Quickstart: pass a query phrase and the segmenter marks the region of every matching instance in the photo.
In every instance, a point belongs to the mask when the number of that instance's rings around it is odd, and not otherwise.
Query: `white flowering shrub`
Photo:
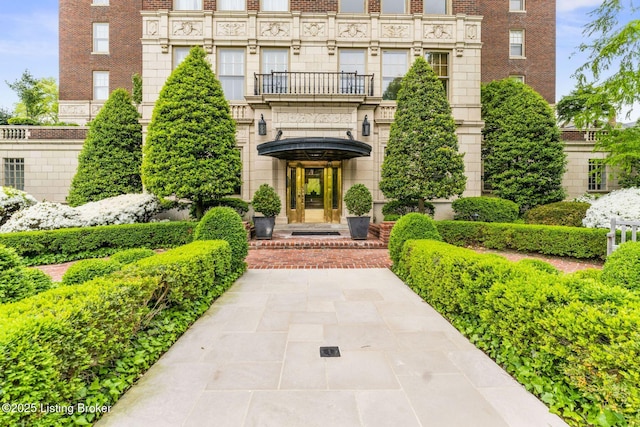
[[[575,203],[576,202],[588,203],[591,204],[595,201],[601,196],[588,193],[586,193],[574,199]]]
[[[36,230],[47,230],[63,228],[148,222],[159,209],[159,203],[156,197],[150,194],[126,194],[90,203],[74,208],[58,203],[42,202],[20,211],[11,217],[5,224],[0,227],[0,233]]]
[[[0,187],[0,225],[4,224],[12,215],[21,210],[37,203],[37,201],[34,197],[23,191],[15,189],[11,187]]]
[[[587,210],[585,218],[583,220],[583,226],[590,228],[610,228],[611,218],[618,217],[627,220],[640,220],[640,188],[628,188],[614,191],[591,202],[591,207]]]

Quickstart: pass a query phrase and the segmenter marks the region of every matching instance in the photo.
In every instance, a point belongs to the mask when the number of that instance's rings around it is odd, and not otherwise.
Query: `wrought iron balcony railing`
[[[355,72],[272,72],[268,74],[254,74],[254,95],[271,94],[316,95],[354,95],[373,96],[374,90],[374,74],[366,75]]]

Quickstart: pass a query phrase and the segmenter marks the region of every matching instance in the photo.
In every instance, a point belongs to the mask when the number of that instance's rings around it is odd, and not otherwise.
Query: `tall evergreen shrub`
[[[241,168],[240,154],[236,147],[235,136],[236,126],[231,117],[229,106],[224,97],[221,85],[212,71],[204,50],[195,46],[188,56],[170,75],[160,93],[154,109],[144,149],[144,161],[142,167],[143,181],[146,189],[160,197],[173,196],[190,200],[194,203],[196,218],[202,218],[205,204],[209,201],[234,193],[234,188],[241,184],[239,176]]]
[[[115,89],[96,117],[89,125],[89,131],[81,152],[77,171],[73,179],[67,201],[72,206],[78,206],[92,201],[96,201],[119,195],[142,192],[142,183],[140,173],[142,158],[142,128],[139,122],[139,114],[134,106],[130,94],[124,89]]]

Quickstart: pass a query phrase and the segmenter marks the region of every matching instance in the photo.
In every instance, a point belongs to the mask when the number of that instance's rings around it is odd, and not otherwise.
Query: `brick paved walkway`
[[[391,262],[389,258],[387,249],[341,249],[260,249],[250,250],[247,260],[250,269],[311,269],[334,268],[387,268],[391,266]]]

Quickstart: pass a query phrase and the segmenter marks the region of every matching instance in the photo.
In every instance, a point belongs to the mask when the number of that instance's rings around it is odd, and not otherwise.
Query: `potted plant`
[[[262,184],[254,194],[252,202],[253,211],[265,215],[262,217],[253,216],[256,239],[264,239],[271,240],[275,223],[275,217],[281,212],[281,202],[279,197],[274,188],[266,184]]]
[[[370,220],[370,216],[363,216],[371,210],[372,206],[372,196],[368,188],[362,184],[355,184],[347,190],[344,200],[346,208],[350,215],[357,215],[354,217],[347,217],[348,225],[352,239],[357,240],[365,240],[367,239]]]

